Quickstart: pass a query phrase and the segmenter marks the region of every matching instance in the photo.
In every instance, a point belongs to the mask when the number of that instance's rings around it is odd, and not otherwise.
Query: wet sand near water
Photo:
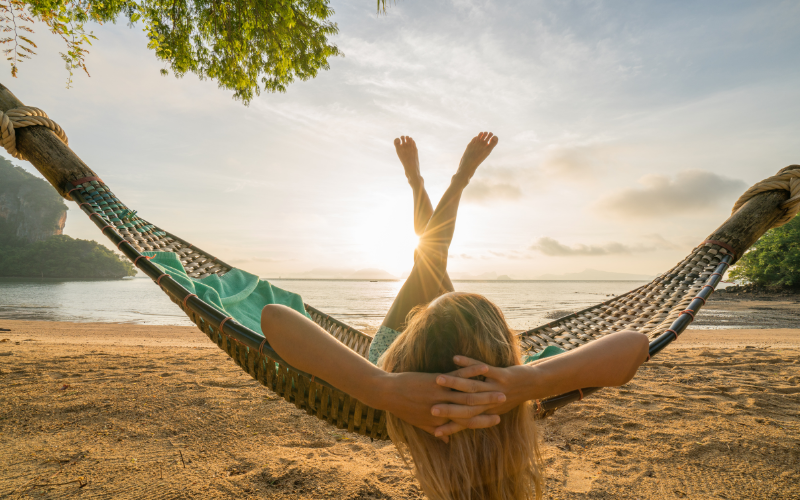
[[[699,329],[738,328],[800,328],[800,298],[796,295],[747,295],[732,293],[717,293],[704,309],[692,326]]]
[[[274,396],[243,372],[198,330],[188,327],[43,322],[2,320],[0,354],[0,498],[144,498],[409,499],[424,498],[409,469],[400,461],[392,444],[352,435],[328,426]],[[548,476],[546,498],[715,498],[800,498],[800,329],[687,331],[675,344],[641,368],[635,379],[624,387],[608,389],[561,410],[541,423]]]

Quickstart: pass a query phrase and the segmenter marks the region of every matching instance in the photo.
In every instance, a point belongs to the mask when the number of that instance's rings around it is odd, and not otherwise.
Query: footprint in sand
[[[565,477],[564,488],[568,491],[579,493],[588,493],[592,488],[593,482],[598,476],[597,470],[591,463],[580,460],[573,460],[564,466],[564,473]]]

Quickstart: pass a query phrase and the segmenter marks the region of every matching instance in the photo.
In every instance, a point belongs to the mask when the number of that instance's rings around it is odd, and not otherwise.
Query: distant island
[[[464,272],[452,271],[448,271],[449,275],[452,280],[477,281],[490,281],[494,280],[503,279],[503,277],[498,277],[497,273],[493,271],[483,273],[475,275],[468,273]]]
[[[67,207],[63,200],[47,182],[34,176],[0,156],[0,277],[32,277],[78,279],[118,279],[136,274],[134,267],[128,262],[123,260],[110,250],[94,241],[76,239],[63,234],[67,213]]]
[[[280,279],[296,279],[319,280],[399,280],[400,277],[395,276],[382,269],[368,268],[359,270],[343,268],[316,268],[307,272],[301,273],[289,273],[281,275]]]
[[[453,281],[651,281],[655,276],[647,275],[612,272],[590,269],[586,269],[580,272],[560,274],[546,274],[531,278],[523,277],[512,277],[507,274],[499,275],[495,272],[487,272],[475,275],[463,272],[453,272],[449,274]],[[343,268],[316,268],[307,272],[281,275],[280,279],[331,280],[398,280],[407,278],[406,272],[400,278],[382,269],[368,268],[359,270]]]
[[[547,274],[536,277],[534,280],[564,281],[650,281],[655,277],[651,275],[646,275],[622,273],[602,271],[593,269],[586,269],[577,273],[569,273],[556,275],[554,274]]]
[[[400,276],[396,276],[384,270],[375,268],[356,269],[338,268],[316,268],[303,273],[289,273],[281,275],[278,279],[334,280],[402,280],[407,278],[408,272],[404,273]],[[495,272],[488,272],[476,275],[460,272],[455,272],[450,274],[451,278],[456,281],[510,281],[515,279],[507,275],[502,275],[498,276]]]

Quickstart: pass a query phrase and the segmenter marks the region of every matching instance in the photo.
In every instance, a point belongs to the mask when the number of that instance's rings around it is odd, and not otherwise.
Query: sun
[[[378,267],[394,275],[399,277],[409,272],[413,266],[414,262],[414,253],[419,241],[419,237],[414,234],[412,230],[407,233],[400,234],[394,233],[391,239],[385,238],[386,244],[372,246],[372,260],[377,263]]]
[[[380,269],[398,277],[403,276],[412,269],[414,262],[414,251],[418,244],[419,238],[414,232],[411,210],[387,209],[374,211],[370,213],[361,213],[358,223],[350,227],[360,244],[360,260],[354,265],[360,269],[371,268]]]

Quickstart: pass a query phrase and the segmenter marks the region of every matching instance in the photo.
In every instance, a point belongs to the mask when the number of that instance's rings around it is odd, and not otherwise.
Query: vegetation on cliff
[[[755,243],[742,257],[730,272],[730,277],[760,287],[783,287],[800,288],[800,216],[795,218],[786,225],[770,230]]]
[[[10,246],[0,247],[0,276],[13,277],[40,277],[74,279],[116,279],[136,274],[133,266],[128,262],[123,261],[113,252],[94,241],[75,239],[66,235],[56,235],[44,241],[16,247]]]
[[[30,174],[20,167],[15,166],[5,158],[0,157],[0,244],[17,240],[27,243],[45,239],[55,234],[60,234],[63,227],[63,222],[67,208],[63,200],[47,182]]]
[[[94,241],[76,239],[61,234],[67,208],[62,199],[47,182],[34,176],[0,156],[0,277],[35,277],[85,279],[111,279],[135,275],[135,269],[129,262],[121,260],[115,253]]]

